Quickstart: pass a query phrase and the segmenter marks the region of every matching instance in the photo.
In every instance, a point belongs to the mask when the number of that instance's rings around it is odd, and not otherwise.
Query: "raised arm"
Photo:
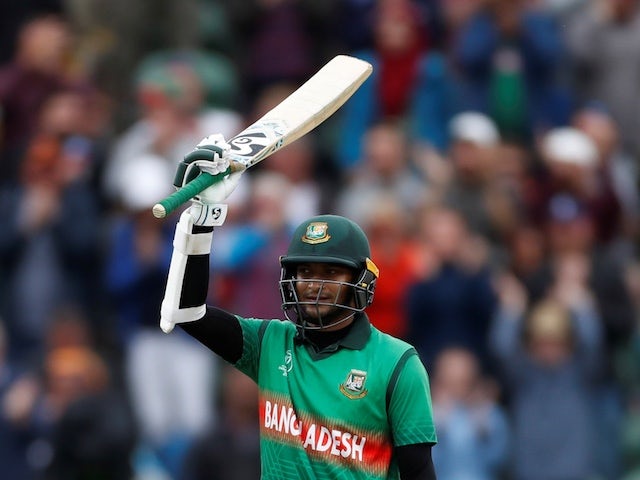
[[[242,332],[236,317],[229,313],[206,305],[209,275],[209,263],[214,227],[221,226],[226,219],[227,205],[223,203],[235,188],[242,174],[241,171],[230,174],[192,199],[192,204],[181,215],[176,227],[173,245],[173,252],[161,312],[160,328],[166,333],[171,332],[176,324],[180,324],[184,330],[226,360],[232,362],[237,361],[242,351]],[[200,142],[194,152],[202,152],[196,155],[192,152],[181,165],[176,176],[176,186],[182,186],[203,171],[212,175],[216,175],[227,170],[230,164],[227,158],[228,145],[220,135],[212,135]]]

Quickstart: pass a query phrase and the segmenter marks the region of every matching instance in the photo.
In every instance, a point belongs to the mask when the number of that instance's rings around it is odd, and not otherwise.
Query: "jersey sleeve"
[[[389,417],[393,438],[394,446],[401,446],[420,443],[436,444],[437,440],[433,416],[432,404],[428,374],[417,354],[411,354],[402,366],[392,393],[389,405]]]
[[[254,319],[250,319],[237,317],[241,327],[243,342],[242,354],[238,360],[233,366],[241,371],[257,382],[258,380],[259,361],[262,338],[270,320]]]

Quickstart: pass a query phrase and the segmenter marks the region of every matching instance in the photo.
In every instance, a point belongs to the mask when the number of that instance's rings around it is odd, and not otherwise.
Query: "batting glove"
[[[220,175],[229,170],[230,166],[228,155],[230,147],[221,134],[213,134],[203,139],[191,153],[187,154],[179,166],[174,181],[175,186],[180,187],[197,177],[202,171],[214,175]],[[192,199],[192,204],[188,210],[194,220],[194,224],[200,226],[218,226],[223,224],[226,218],[228,207],[225,201],[235,189],[239,181],[243,171],[237,171],[227,175],[221,180],[201,192]]]

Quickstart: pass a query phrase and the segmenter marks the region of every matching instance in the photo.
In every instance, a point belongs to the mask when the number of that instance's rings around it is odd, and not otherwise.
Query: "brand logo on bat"
[[[250,158],[255,156],[268,147],[274,147],[270,152],[274,151],[282,145],[282,138],[284,135],[284,126],[276,122],[260,122],[251,126],[241,133],[230,140],[229,143],[231,147],[231,153],[237,155]]]

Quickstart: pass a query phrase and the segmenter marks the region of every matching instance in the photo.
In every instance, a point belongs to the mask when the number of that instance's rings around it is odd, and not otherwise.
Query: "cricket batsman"
[[[279,286],[284,314],[287,320],[243,318],[205,303],[208,289],[209,261],[214,229],[223,225],[227,210],[226,200],[243,176],[243,171],[232,173],[197,196],[180,216],[175,232],[174,249],[161,311],[160,326],[165,333],[170,333],[176,324],[222,358],[257,382],[259,390],[262,480],[333,479],[379,479],[432,480],[436,478],[431,453],[436,438],[427,373],[413,346],[373,328],[364,310],[372,303],[379,271],[370,257],[369,243],[362,229],[348,218],[332,215],[322,215],[311,218],[296,228],[286,253],[280,258],[281,274]],[[196,169],[215,175],[227,171],[229,146],[221,135],[212,135],[203,140],[195,149],[203,155],[189,155],[189,167],[177,169],[176,185],[184,185]]]

